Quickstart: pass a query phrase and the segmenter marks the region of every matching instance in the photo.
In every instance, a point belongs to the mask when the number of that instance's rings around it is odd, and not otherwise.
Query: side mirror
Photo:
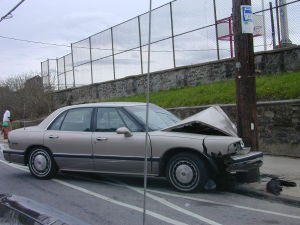
[[[121,127],[117,129],[116,132],[118,134],[124,134],[125,137],[131,137],[132,135],[131,131],[127,128],[125,127]]]

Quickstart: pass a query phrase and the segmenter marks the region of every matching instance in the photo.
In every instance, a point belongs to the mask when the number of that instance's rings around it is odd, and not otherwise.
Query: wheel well
[[[42,148],[49,152],[49,154],[53,155],[52,154],[51,150],[44,146],[40,145],[31,145],[33,146],[29,146],[25,151],[25,165],[29,164],[28,163],[30,152],[37,148]]]
[[[207,156],[203,155],[204,154],[194,149],[186,148],[175,148],[167,151],[160,160],[159,171],[159,175],[161,176],[165,176],[165,173],[166,167],[170,159],[175,155],[181,153],[189,153],[197,155],[201,159],[202,159],[205,164],[209,170],[213,169],[211,168],[209,160]]]

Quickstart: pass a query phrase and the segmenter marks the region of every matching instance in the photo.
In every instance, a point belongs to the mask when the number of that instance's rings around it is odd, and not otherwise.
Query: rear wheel
[[[28,163],[28,166],[30,171],[33,176],[39,179],[50,179],[54,177],[57,173],[58,172],[58,168],[52,156],[46,149],[40,148],[36,148],[30,152]]]
[[[207,173],[207,169],[202,161],[197,155],[188,153],[181,153],[172,157],[169,161],[166,168],[166,172],[169,183],[176,189],[183,192],[194,192],[203,189],[208,177]]]

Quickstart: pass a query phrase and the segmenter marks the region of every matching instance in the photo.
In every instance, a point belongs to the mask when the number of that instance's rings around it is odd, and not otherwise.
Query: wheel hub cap
[[[47,161],[46,157],[40,154],[38,155],[34,158],[34,167],[39,171],[44,171],[47,167]]]
[[[187,184],[185,183],[187,183],[191,182],[193,178],[193,171],[191,167],[187,165],[181,165],[176,168],[176,176],[179,182]]]

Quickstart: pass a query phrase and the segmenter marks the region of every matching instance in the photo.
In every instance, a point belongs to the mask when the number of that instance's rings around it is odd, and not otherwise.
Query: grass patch
[[[221,81],[209,84],[200,85],[193,87],[189,87],[178,89],[173,89],[165,91],[152,92],[150,96],[150,101],[155,104],[159,105],[166,108],[171,107],[204,105],[209,104],[214,104],[235,103],[236,100],[235,95],[235,80],[227,80],[225,81]],[[260,76],[256,78],[257,100],[279,100],[300,98],[300,71],[296,72],[288,73],[277,75],[270,75]],[[110,101],[146,102],[146,97],[144,93],[139,95],[110,99]]]

